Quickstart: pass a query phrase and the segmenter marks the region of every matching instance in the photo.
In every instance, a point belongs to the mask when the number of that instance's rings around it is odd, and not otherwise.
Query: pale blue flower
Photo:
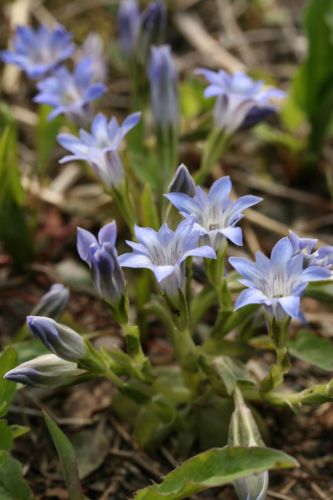
[[[134,230],[136,238],[138,242],[127,241],[127,244],[133,249],[132,253],[123,254],[119,258],[120,265],[123,267],[138,268],[145,268],[149,269],[153,272],[161,290],[171,297],[178,296],[179,290],[183,290],[185,277],[185,260],[189,257],[200,257],[212,259],[216,257],[214,250],[209,246],[199,246],[200,232],[194,226],[194,220],[189,218],[180,223],[175,231],[171,230],[167,224],[163,224],[157,232],[151,228],[146,228],[135,226]]]
[[[303,254],[294,254],[293,247],[289,239],[285,237],[278,241],[272,250],[270,259],[260,252],[256,252],[256,259],[254,263],[248,259],[239,257],[230,257],[229,262],[243,278],[239,281],[248,288],[240,293],[235,305],[235,310],[250,304],[262,304],[269,315],[281,320],[288,316],[295,318],[302,318],[300,307],[300,297],[310,281],[324,280],[330,277],[330,272],[326,268],[311,265],[304,270],[303,265]]]
[[[77,238],[77,249],[80,256],[90,267],[95,288],[102,299],[112,307],[117,307],[124,297],[126,286],[124,275],[122,270],[119,264],[117,252],[115,246],[117,235],[117,230],[116,223],[112,222],[102,227],[99,232],[97,238],[90,232],[82,228],[78,227]]]
[[[142,114],[138,112],[129,115],[120,126],[115,116],[108,122],[104,114],[98,113],[92,122],[91,133],[81,129],[78,137],[71,134],[58,134],[58,141],[65,149],[69,150],[72,154],[66,156],[60,160],[61,164],[68,161],[81,160],[87,161],[91,165],[95,172],[103,181],[108,186],[117,186],[124,180],[124,171],[121,160],[118,153],[121,143],[128,132],[137,124]]]
[[[307,267],[311,265],[315,265],[323,267],[332,270],[333,264],[333,246],[326,245],[319,248],[320,249],[315,250],[316,245],[317,247],[318,240],[316,239],[299,237],[295,232],[289,230],[289,238],[293,248],[294,254],[301,254],[304,260],[303,263],[304,267]]]
[[[104,84],[93,81],[93,69],[90,59],[83,59],[76,64],[73,73],[70,73],[67,68],[63,67],[58,68],[51,76],[39,82],[37,86],[39,92],[34,99],[35,102],[49,105],[55,109],[49,114],[49,121],[61,114],[66,114],[74,121],[79,123],[84,122],[90,117],[91,112],[90,103],[102,96],[106,91]]]
[[[151,54],[148,69],[148,75],[150,82],[151,101],[155,121],[161,128],[172,127],[177,127],[179,119],[178,88],[178,79],[171,53],[171,49],[169,45],[164,45],[160,46],[155,46],[151,48]]]
[[[229,196],[232,186],[229,176],[225,176],[214,182],[207,194],[201,187],[196,186],[194,196],[190,196],[184,193],[170,193],[165,195],[168,199],[179,211],[185,217],[193,217],[195,221],[195,226],[200,232],[203,238],[203,242],[208,243],[216,250],[223,249],[227,239],[237,245],[242,245],[242,231],[240,227],[236,227],[237,223],[242,219],[244,210],[262,201],[262,198],[250,195],[244,196],[233,202]]]
[[[232,75],[222,70],[216,72],[211,70],[203,69],[199,69],[196,73],[204,76],[209,83],[205,90],[205,97],[217,97],[214,109],[214,117],[217,128],[226,130],[229,134],[241,127],[246,127],[254,125],[276,110],[276,106],[272,102],[273,99],[279,99],[285,97],[285,93],[279,89],[271,88],[265,88],[263,81],[254,81],[248,76],[241,72],[237,72]]]
[[[88,34],[88,35],[80,48],[79,54],[81,59],[86,59],[90,60],[92,66],[93,80],[99,82],[105,82],[107,77],[107,63],[104,50],[104,43],[102,37],[98,33],[92,32]]]
[[[26,72],[29,77],[34,79],[38,79],[44,76],[73,54],[75,48],[72,42],[72,35],[65,30],[65,28],[59,25],[49,30],[46,26],[42,25],[35,30],[27,26],[18,26],[15,31],[13,42],[13,50],[6,50],[1,53],[1,57],[4,62],[17,65]]]

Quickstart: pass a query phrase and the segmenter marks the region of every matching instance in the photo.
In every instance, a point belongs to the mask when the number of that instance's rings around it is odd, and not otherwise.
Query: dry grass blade
[[[174,20],[177,27],[182,34],[187,40],[200,54],[207,65],[225,69],[232,72],[245,70],[245,65],[223,48],[205,29],[201,22],[197,17],[190,14],[183,13],[179,13],[174,16]]]

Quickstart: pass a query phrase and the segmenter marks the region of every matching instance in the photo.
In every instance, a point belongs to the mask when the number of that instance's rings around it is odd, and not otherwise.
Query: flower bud
[[[42,296],[39,302],[35,307],[32,312],[32,316],[44,316],[56,319],[61,316],[67,306],[69,299],[69,290],[61,284],[55,283],[57,284],[52,285],[50,289],[47,293]]]
[[[7,372],[4,376],[7,380],[20,383],[27,385],[39,387],[56,387],[72,383],[87,373],[85,370],[79,369],[75,363],[66,361],[53,354],[47,354],[38,357],[26,362]]]
[[[118,30],[119,42],[122,50],[126,57],[130,57],[136,49],[137,39],[140,27],[140,15],[137,0],[123,0],[120,4],[118,15]]]
[[[183,193],[188,195],[192,197],[195,195],[196,187],[195,183],[187,168],[183,163],[177,169],[175,174],[168,188],[169,193],[175,192],[176,193]]]
[[[251,412],[244,402],[241,392],[237,389],[235,396],[235,409],[232,415],[230,423],[228,441],[228,446],[252,447],[264,445],[254,418]],[[234,486],[239,500],[265,500],[268,486],[268,472],[264,472],[259,474],[253,474],[247,477],[235,481]]]
[[[91,263],[92,275],[95,287],[101,298],[107,303],[113,306],[120,303],[125,293],[125,287],[126,289],[124,274],[119,264],[117,255],[114,247],[109,243],[103,243],[100,248],[97,248],[91,252]]]
[[[156,124],[163,129],[170,127],[177,128],[179,119],[178,93],[177,82],[177,73],[172,59],[170,46],[165,45],[157,47],[152,47],[148,70],[148,75],[150,82],[152,108]]]
[[[149,4],[147,8],[143,13],[141,17],[141,24],[138,42],[138,56],[141,63],[145,64],[149,56],[149,50],[152,45],[158,45],[162,43],[165,37],[166,19],[166,11],[164,3],[162,0],[158,0]]]
[[[34,336],[41,340],[44,345],[52,352],[61,358],[70,361],[76,362],[87,357],[87,347],[85,342],[81,336],[69,327],[58,323],[52,319],[44,317],[32,316],[28,316],[27,322],[30,329]]]

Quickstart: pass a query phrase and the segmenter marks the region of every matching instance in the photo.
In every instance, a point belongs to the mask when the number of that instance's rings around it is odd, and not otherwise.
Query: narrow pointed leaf
[[[16,385],[15,383],[5,379],[4,378],[5,373],[12,369],[17,365],[17,356],[16,352],[13,348],[9,348],[4,351],[0,357],[0,417],[3,417],[7,412],[12,399],[15,393],[16,389]]]
[[[63,468],[69,496],[69,500],[83,500],[84,498],[80,483],[80,482],[77,464],[74,448],[68,439],[58,426],[44,410],[44,418],[61,462]]]
[[[180,500],[186,498],[191,495],[205,490],[209,488],[221,486],[255,473],[260,473],[266,470],[293,467],[298,465],[296,461],[291,457],[283,452],[269,448],[255,447],[250,448],[232,447],[227,446],[222,448],[217,448],[206,451],[188,460],[164,477],[164,479],[161,484],[151,486],[137,492],[134,500]]]

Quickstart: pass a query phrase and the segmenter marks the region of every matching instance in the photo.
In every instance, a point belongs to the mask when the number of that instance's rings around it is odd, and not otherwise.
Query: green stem
[[[133,234],[133,228],[136,222],[135,212],[132,201],[129,194],[128,189],[127,182],[122,185],[117,187],[113,187],[110,191],[111,195],[116,203],[123,218],[125,222]]]
[[[225,263],[225,258],[227,250],[227,243],[225,247],[217,252],[217,256],[216,260],[206,260],[206,270],[208,279],[213,286],[218,300],[219,310],[214,326],[213,325],[212,333],[219,333],[221,327],[233,312],[232,298],[228,286],[228,282],[224,275]]]
[[[145,381],[150,383],[153,379],[152,367],[149,360],[144,353],[141,344],[141,338],[140,331],[138,326],[127,323],[121,325],[123,333],[125,337],[127,349],[129,355],[133,360],[138,370],[137,374],[139,378]]]
[[[230,137],[222,128],[222,130],[214,128],[209,135],[205,145],[201,163],[200,168],[196,173],[194,177],[198,184],[203,184],[210,173],[212,168],[214,164],[222,155],[226,151],[229,144]]]
[[[167,126],[163,126],[158,127],[157,134],[157,146],[161,163],[162,163],[161,170],[162,177],[161,182],[161,187],[163,193],[167,191],[168,186],[177,167],[178,151],[178,127],[174,126],[171,124]]]
[[[186,383],[194,395],[198,394],[201,386],[206,377],[202,373],[198,358],[199,354],[196,346],[194,343],[190,331],[186,328],[179,331],[176,327],[171,331],[172,337],[172,341],[174,348],[176,357],[181,367],[185,383]]]
[[[269,392],[283,384],[284,376],[289,370],[290,365],[289,363],[287,345],[289,333],[290,318],[282,320],[277,320],[274,316],[272,317],[266,314],[266,319],[268,327],[268,333],[274,346],[276,354],[276,362],[271,368],[269,373],[262,382],[261,387],[261,392]]]

